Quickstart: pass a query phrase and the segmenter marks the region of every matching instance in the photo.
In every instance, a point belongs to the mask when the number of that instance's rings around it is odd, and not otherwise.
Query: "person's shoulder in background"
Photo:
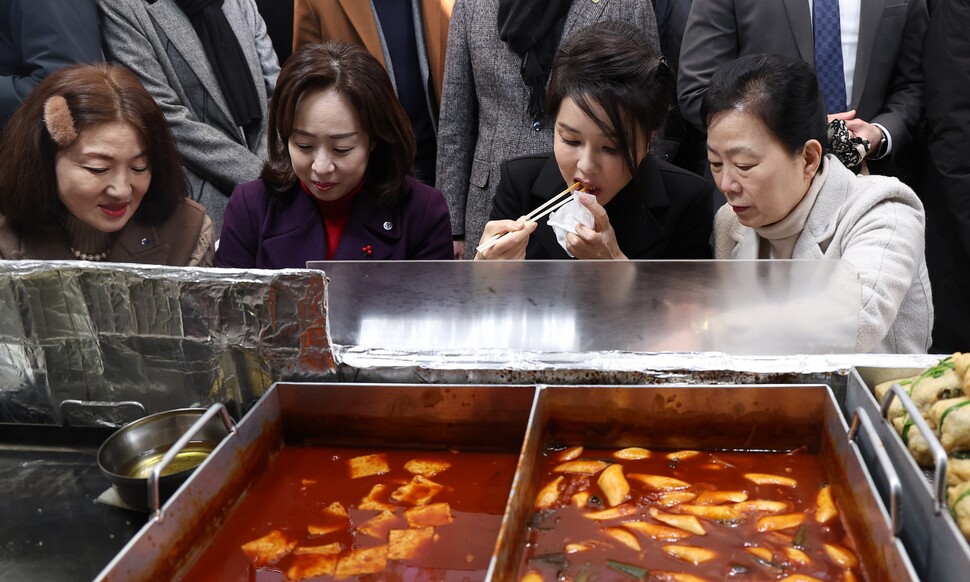
[[[0,129],[27,95],[49,74],[69,64],[103,60],[97,7],[94,0],[6,0],[0,4]]]

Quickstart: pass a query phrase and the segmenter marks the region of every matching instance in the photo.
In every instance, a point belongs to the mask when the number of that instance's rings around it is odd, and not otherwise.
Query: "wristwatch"
[[[885,149],[886,150],[888,143],[886,132],[880,127],[876,126],[880,133],[881,138],[871,157],[874,159],[882,158],[886,153]]]

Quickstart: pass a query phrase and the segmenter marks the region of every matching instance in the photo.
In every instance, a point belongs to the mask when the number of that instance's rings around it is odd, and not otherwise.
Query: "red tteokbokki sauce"
[[[862,575],[852,540],[843,523],[818,455],[800,451],[789,453],[758,452],[650,451],[638,448],[612,450],[572,448],[546,451],[541,463],[539,487],[527,533],[527,550],[519,571],[520,582],[571,580],[575,582],[649,580],[781,580],[791,576],[801,580],[862,580]]]
[[[307,446],[285,446],[234,509],[200,558],[191,567],[182,580],[275,582],[286,580],[437,580],[446,581],[485,580],[516,466],[516,453],[338,448]]]

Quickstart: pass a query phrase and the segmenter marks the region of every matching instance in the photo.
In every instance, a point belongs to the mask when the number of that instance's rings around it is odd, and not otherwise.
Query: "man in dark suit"
[[[0,4],[0,129],[24,99],[48,74],[69,64],[102,60],[97,11],[93,0],[73,0],[66,2],[55,0],[6,0]]]
[[[926,91],[928,148],[927,165],[920,194],[927,214],[926,255],[932,289],[936,317],[933,332],[932,353],[947,353],[970,350],[970,225],[970,90],[970,36],[966,33],[970,26],[970,4],[962,0],[935,0],[926,40],[924,60]]]
[[[911,143],[920,121],[923,105],[922,47],[928,19],[926,0],[841,0],[841,41],[846,111],[828,111],[845,119],[851,132],[870,141],[869,160],[891,158]],[[680,104],[684,117],[701,129],[700,104],[710,78],[720,64],[749,54],[774,53],[803,59],[815,67],[816,33],[813,29],[813,3],[808,0],[694,0],[682,45],[678,87]],[[889,170],[877,162],[872,172],[881,173]]]
[[[664,143],[664,152],[667,160],[692,172],[703,175],[707,161],[703,134],[692,124],[687,122],[681,114],[676,102],[668,117],[663,131]],[[661,52],[675,72],[678,70],[681,46],[690,10],[691,0],[652,0],[657,22]]]
[[[268,34],[271,40],[279,62],[282,65],[292,53],[294,21],[294,3],[277,0],[256,0],[258,10],[266,25]]]

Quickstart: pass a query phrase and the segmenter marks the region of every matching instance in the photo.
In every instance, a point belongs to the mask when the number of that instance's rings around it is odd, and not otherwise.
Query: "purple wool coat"
[[[315,203],[297,183],[288,194],[278,198],[271,197],[264,182],[257,180],[236,186],[228,202],[218,248],[215,257],[215,266],[237,268],[305,268],[307,260],[326,260],[326,237],[324,224]],[[369,193],[361,192],[353,205],[350,218],[332,260],[396,260],[449,259],[453,257],[451,227],[447,205],[441,192],[408,177],[406,185],[407,192],[401,192],[395,202],[380,207]]]

